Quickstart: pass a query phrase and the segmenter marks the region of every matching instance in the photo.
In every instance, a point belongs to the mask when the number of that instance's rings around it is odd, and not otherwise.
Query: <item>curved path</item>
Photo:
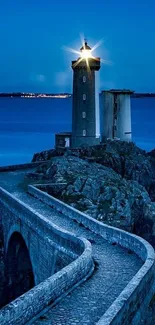
[[[112,303],[118,296],[128,283],[141,267],[143,263],[135,254],[132,254],[127,250],[117,245],[112,245],[99,236],[72,220],[50,207],[27,194],[23,187],[22,182],[25,174],[29,170],[24,170],[20,171],[0,173],[0,185],[18,198],[23,201],[36,211],[45,216],[53,223],[79,236],[85,237],[92,243],[93,255],[96,267],[94,273],[88,280],[78,287],[64,298],[56,305],[47,310],[38,319],[30,321],[29,324],[63,325],[84,324],[94,325],[101,317]]]

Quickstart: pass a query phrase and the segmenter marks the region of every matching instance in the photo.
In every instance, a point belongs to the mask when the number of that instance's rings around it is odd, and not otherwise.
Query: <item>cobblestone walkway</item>
[[[21,171],[17,172],[0,173],[0,185],[33,208],[36,211],[43,215],[57,225],[79,236],[86,237],[92,244],[94,262],[96,262],[96,267],[92,276],[85,282],[63,299],[57,305],[45,312],[46,313],[36,320],[32,321],[31,324],[40,325],[38,324],[55,325],[74,325],[78,324],[82,325],[86,324],[93,325],[97,322],[107,309],[118,296],[142,265],[142,261],[134,254],[132,254],[125,249],[117,245],[111,245],[101,237],[82,227],[64,215],[63,215],[32,197],[22,190],[18,184],[22,179],[24,177],[25,171]]]

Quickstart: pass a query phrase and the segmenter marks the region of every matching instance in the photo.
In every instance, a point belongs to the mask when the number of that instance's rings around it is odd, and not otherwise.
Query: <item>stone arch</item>
[[[14,231],[16,232],[13,232],[9,239],[7,247],[6,257],[6,261],[5,266],[6,266],[7,288],[7,303],[8,303],[15,299],[29,290],[34,287],[35,284],[34,279],[34,275],[31,261],[30,257],[29,252],[24,239],[20,232]]]
[[[16,223],[14,224],[10,227],[9,228],[9,232],[7,228],[6,230],[6,239],[4,241],[5,255],[8,250],[8,247],[10,239],[14,232],[18,232],[21,233],[21,231],[20,224]],[[26,243],[26,239],[23,237],[25,241]],[[28,245],[27,246],[28,248]]]

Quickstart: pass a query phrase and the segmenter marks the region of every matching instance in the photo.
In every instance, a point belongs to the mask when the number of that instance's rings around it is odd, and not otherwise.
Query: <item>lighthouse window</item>
[[[86,136],[86,130],[83,130],[83,136]]]
[[[85,102],[86,98],[86,94],[83,94],[83,99]]]
[[[86,112],[82,112],[82,117],[85,118],[86,118]]]
[[[86,76],[83,76],[83,83],[87,82],[86,81]]]

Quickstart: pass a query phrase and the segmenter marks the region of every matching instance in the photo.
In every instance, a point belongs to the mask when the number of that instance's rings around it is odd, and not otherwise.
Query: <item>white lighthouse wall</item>
[[[131,133],[131,106],[130,95],[128,94],[118,94],[117,97],[117,129],[116,134],[118,138],[123,141],[131,141],[132,138]]]
[[[103,128],[103,96],[101,92],[99,95],[99,107],[100,121],[100,142],[102,140]]]
[[[102,124],[101,122],[102,128],[102,136],[101,134],[102,141],[105,141],[103,140],[108,138],[112,139],[113,137],[113,117],[114,97],[112,93],[108,92],[103,92],[101,96],[101,108],[102,112],[101,115],[103,119]]]
[[[96,127],[96,138],[100,138],[100,110],[99,106],[100,108],[99,103],[99,73],[95,75],[96,79],[95,88],[95,111]]]

